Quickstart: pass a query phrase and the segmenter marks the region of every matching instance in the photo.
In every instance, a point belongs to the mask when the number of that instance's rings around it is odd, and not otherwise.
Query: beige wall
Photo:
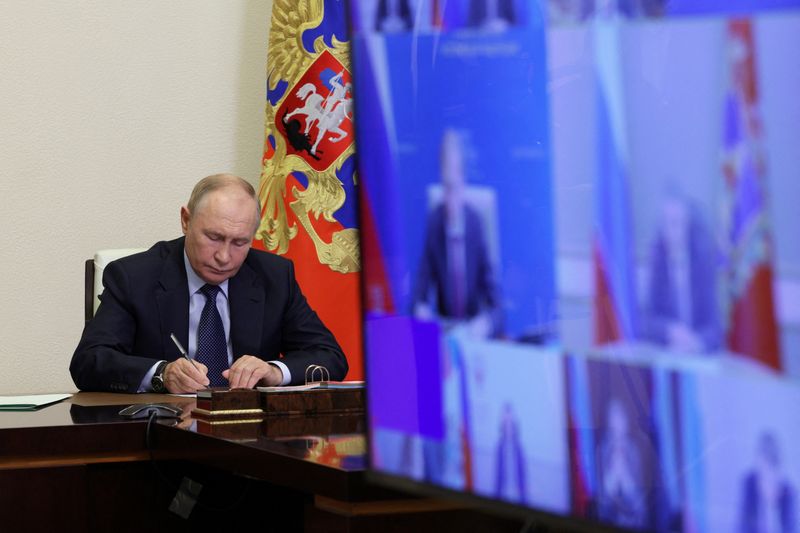
[[[75,391],[67,367],[83,326],[83,263],[97,248],[142,246],[179,235],[179,209],[197,178],[224,170],[237,173],[257,184],[263,137],[266,44],[271,1],[253,0],[75,0],[12,0],[4,2],[0,26],[0,243],[0,394]]]

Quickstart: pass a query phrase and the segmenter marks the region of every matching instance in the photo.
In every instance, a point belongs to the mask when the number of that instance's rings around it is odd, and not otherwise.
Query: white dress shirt
[[[187,352],[190,359],[195,359],[197,348],[198,327],[202,311],[206,303],[206,298],[200,290],[206,283],[194,271],[184,250],[184,263],[187,276],[189,297],[189,310],[188,343]],[[230,335],[230,308],[228,296],[228,279],[219,284],[221,297],[217,297],[216,302],[217,308],[222,321],[226,339],[228,366],[232,366],[233,360],[232,342]],[[164,361],[159,361],[151,367],[140,384],[137,392],[152,392],[151,381],[159,364]],[[281,370],[282,378],[280,385],[287,385],[291,380],[291,374],[287,366],[279,360],[267,361]]]

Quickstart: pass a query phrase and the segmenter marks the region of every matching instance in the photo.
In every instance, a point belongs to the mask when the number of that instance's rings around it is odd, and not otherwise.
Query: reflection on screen
[[[800,528],[797,497],[800,481],[800,313],[800,247],[794,237],[800,185],[800,53],[800,1],[564,0],[374,0],[350,3],[360,178],[371,468],[391,479],[407,479],[536,510],[636,530],[677,531],[793,531]]]

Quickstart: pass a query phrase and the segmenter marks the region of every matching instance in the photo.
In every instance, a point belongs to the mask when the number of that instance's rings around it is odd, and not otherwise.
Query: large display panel
[[[356,131],[358,145],[371,471],[384,481],[464,493],[529,511],[633,530],[678,531],[794,531],[799,529],[800,447],[800,247],[796,204],[800,199],[800,18],[799,1],[523,0],[364,0],[350,3]]]

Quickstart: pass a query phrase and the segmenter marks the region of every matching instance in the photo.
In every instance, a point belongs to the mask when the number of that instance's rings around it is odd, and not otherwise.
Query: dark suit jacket
[[[435,290],[436,298],[435,307],[441,317],[455,317],[456,313],[451,304],[453,299],[450,293],[452,284],[448,282],[449,272],[447,253],[446,214],[444,204],[433,209],[428,221],[426,238],[416,286],[415,302],[428,302],[428,295],[431,290]],[[464,237],[466,276],[466,318],[471,318],[485,310],[492,312],[496,307],[496,298],[489,257],[489,253],[480,216],[471,206],[465,204]]]
[[[505,496],[503,491],[506,483],[517,483],[515,488],[518,493],[518,502],[524,503],[527,497],[526,492],[526,470],[525,459],[517,422],[513,420],[510,431],[503,431],[501,428],[501,435],[496,450],[495,496],[502,499]],[[510,480],[506,478],[506,471],[509,466],[506,463],[509,446],[511,449],[511,456],[514,463],[511,467],[511,472],[515,479]]]
[[[702,338],[705,350],[712,351],[720,347],[722,339],[722,328],[716,294],[717,256],[717,249],[712,237],[695,210],[691,208],[688,232],[689,283],[692,316],[690,327]],[[678,297],[675,293],[673,279],[674,274],[670,270],[670,260],[664,236],[660,232],[655,243],[652,259],[648,312],[645,335],[656,343],[667,344],[667,325],[678,318]]]
[[[624,493],[619,491],[609,493],[605,485],[612,454],[612,444],[607,436],[602,436],[598,442],[595,455],[597,476],[596,507],[598,520],[633,529],[651,529],[648,513],[649,486],[640,450],[636,442],[632,437],[625,442],[624,458],[627,469],[634,482],[633,490]]]
[[[480,27],[486,22],[487,16],[487,0],[472,0],[470,3],[468,21],[469,27]],[[517,22],[517,18],[515,10],[515,4],[514,0],[497,0],[497,16],[506,21],[509,25],[513,25]]]
[[[404,21],[404,30],[410,30],[412,26],[412,15],[408,0],[400,0],[398,16]],[[389,14],[388,9],[387,0],[379,0],[375,28],[376,31],[381,32],[383,24]]]
[[[740,530],[744,533],[757,533],[760,529],[760,523],[763,519],[764,509],[766,503],[759,487],[758,477],[755,472],[751,472],[746,477],[742,486],[743,492],[740,523]],[[781,531],[788,533],[796,531],[794,491],[790,485],[785,482],[781,484],[776,510],[780,521]]]
[[[173,331],[184,346],[188,346],[189,294],[183,253],[184,237],[171,241],[157,243],[147,251],[117,260],[107,266],[103,275],[104,291],[95,317],[87,323],[70,365],[70,372],[77,387],[82,390],[136,393],[145,374],[159,360],[175,361],[180,355],[169,336]],[[319,363],[328,369],[332,380],[343,380],[348,368],[346,359],[334,337],[308,305],[295,279],[292,261],[262,251],[250,250],[238,273],[228,281],[233,359],[246,354],[269,360],[281,358],[291,372],[292,384],[303,383],[306,366]]]

